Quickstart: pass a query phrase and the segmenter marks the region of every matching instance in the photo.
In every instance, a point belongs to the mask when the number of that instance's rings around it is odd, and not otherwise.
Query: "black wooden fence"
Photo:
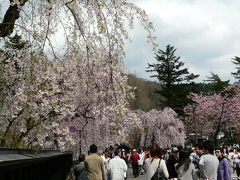
[[[28,150],[14,149],[0,148],[0,180],[65,180],[72,166],[72,153],[64,153],[57,151],[49,151],[47,150],[36,153],[36,152]]]

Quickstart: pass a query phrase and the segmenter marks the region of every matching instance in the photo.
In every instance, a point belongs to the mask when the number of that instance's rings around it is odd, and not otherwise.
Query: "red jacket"
[[[131,157],[130,158],[133,164],[134,163],[138,163],[138,160],[140,160],[140,157],[138,153],[132,153]]]

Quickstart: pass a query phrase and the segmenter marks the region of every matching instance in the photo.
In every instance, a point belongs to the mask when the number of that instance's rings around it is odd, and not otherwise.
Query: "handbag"
[[[151,180],[167,180],[165,177],[164,173],[163,172],[160,168],[160,166],[159,168],[161,160],[160,158],[157,169],[153,176],[152,175]]]

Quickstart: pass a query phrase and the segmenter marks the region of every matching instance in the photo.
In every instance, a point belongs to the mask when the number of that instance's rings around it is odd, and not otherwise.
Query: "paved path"
[[[238,180],[236,173],[235,173],[233,174],[232,175],[232,180]]]
[[[139,175],[139,176],[135,178],[133,174],[132,168],[128,168],[128,176],[127,180],[146,180],[147,178],[145,172],[143,175]]]
[[[143,175],[139,175],[139,176],[135,178],[133,175],[132,168],[128,168],[128,176],[127,180],[146,180],[147,178],[145,172]],[[233,174],[232,176],[232,180],[238,180],[236,174]]]

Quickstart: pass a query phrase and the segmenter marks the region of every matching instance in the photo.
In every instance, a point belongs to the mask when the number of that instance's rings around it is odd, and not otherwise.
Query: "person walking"
[[[157,170],[159,168],[162,173],[162,175],[164,175],[166,179],[170,176],[169,175],[166,165],[165,160],[161,159],[163,158],[163,151],[158,145],[154,144],[151,149],[150,152],[151,157],[146,159],[145,162],[146,169],[147,173],[147,180],[151,180],[151,179]]]
[[[108,171],[109,167],[109,163],[111,159],[110,157],[110,153],[109,152],[105,152],[106,164],[104,165],[106,165],[105,169],[107,170],[106,175],[107,173],[107,180],[111,180],[110,172]]]
[[[129,158],[127,152],[126,153],[125,149],[121,149],[120,152],[121,156],[120,156],[124,161],[125,159],[125,161],[128,166],[128,160]]]
[[[137,177],[139,174],[138,161],[140,158],[139,154],[136,152],[136,149],[133,149],[133,152],[130,157],[132,164],[133,173],[134,177]]]
[[[196,169],[197,167],[198,169],[199,157],[196,152],[196,150],[197,149],[193,148],[191,153],[190,156],[191,161],[194,165]]]
[[[236,167],[235,170],[236,168],[236,173],[239,180],[240,178],[240,149],[239,147],[237,151],[238,157],[236,160]]]
[[[175,164],[177,163],[178,154],[178,150],[177,147],[173,147],[171,150],[171,154],[170,154],[168,159],[167,162],[167,167],[169,174],[169,179],[172,180],[177,179],[177,173],[175,168]]]
[[[202,155],[199,162],[200,180],[216,180],[217,178],[217,172],[219,164],[219,162],[216,156],[213,155],[214,151],[214,147],[212,143],[213,142],[208,141],[204,141],[203,143],[204,155]]]
[[[86,159],[84,162],[86,170],[88,175],[88,179],[91,180],[106,180],[106,174],[104,168],[105,170],[104,163],[102,157],[98,156],[97,153],[97,146],[94,144],[93,143],[90,147],[90,154]]]
[[[233,150],[232,155],[231,159],[232,157],[232,162],[233,172],[236,172],[237,176],[239,176],[239,163],[240,155],[239,155],[237,147],[234,147]]]
[[[232,180],[231,175],[229,160],[228,159],[224,157],[224,150],[221,148],[217,148],[215,152],[217,157],[218,157],[219,163],[218,169],[217,172],[217,180]]]
[[[85,156],[86,155],[80,155],[78,159],[79,163],[75,166],[73,170],[74,170],[74,174],[76,178],[76,180],[88,180],[87,176],[87,172],[86,172],[84,164]]]
[[[104,164],[104,169],[105,175],[107,178],[107,161],[105,157],[105,155],[102,150],[99,150],[98,153],[98,157],[99,155],[102,159]]]
[[[192,163],[189,154],[191,154],[187,151],[183,150],[180,152],[179,153],[179,158],[178,163],[174,166],[176,166],[177,178],[179,180],[197,180],[198,178],[194,164]]]
[[[138,161],[139,173],[142,175],[144,171],[143,168],[144,159],[144,155],[142,153],[141,149],[139,149],[138,152],[140,159]]]
[[[124,175],[127,171],[127,165],[125,161],[121,158],[120,157],[121,153],[118,148],[114,152],[115,157],[109,161],[108,170],[109,174],[110,172],[111,180],[123,180],[125,179],[125,175]]]
[[[232,175],[234,172],[234,167],[233,163],[234,159],[234,153],[232,147],[229,151],[228,157],[230,164],[230,168]]]

